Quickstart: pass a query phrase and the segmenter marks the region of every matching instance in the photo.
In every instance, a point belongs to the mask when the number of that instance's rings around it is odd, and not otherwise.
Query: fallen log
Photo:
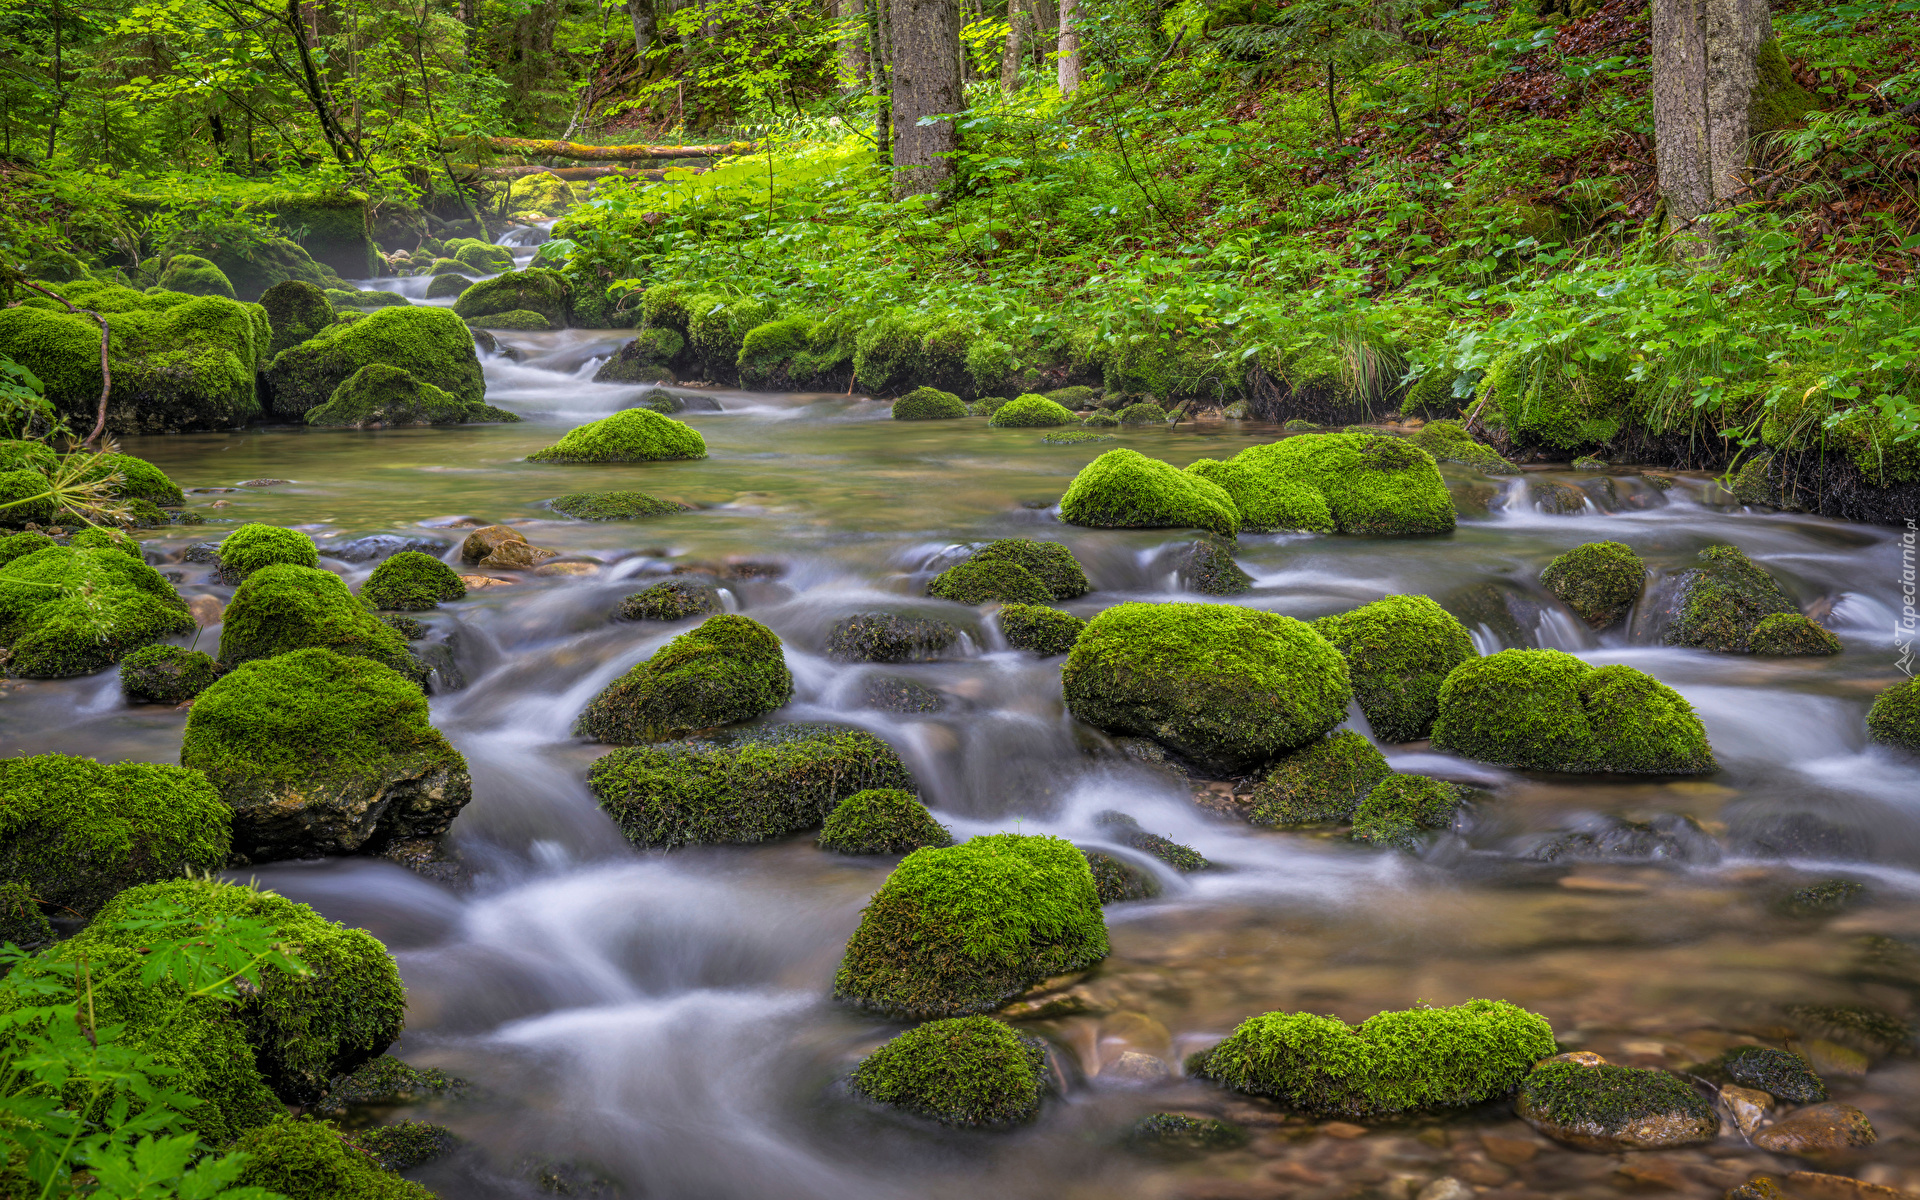
[[[742,154],[753,149],[756,143],[744,142],[694,146],[640,145],[596,146],[553,140],[491,137],[481,140],[494,151],[532,157],[564,158],[579,161],[633,161]]]
[[[454,169],[460,176],[488,180],[518,180],[541,174],[551,174],[565,181],[577,182],[616,177],[660,179],[665,168],[615,167],[485,167],[456,165]],[[705,159],[690,169],[703,170],[708,166]]]

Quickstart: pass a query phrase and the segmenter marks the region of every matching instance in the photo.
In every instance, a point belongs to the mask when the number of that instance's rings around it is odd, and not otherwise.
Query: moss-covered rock
[[[1068,653],[1086,627],[1087,622],[1070,614],[1054,609],[1031,604],[1008,603],[998,613],[998,621],[1010,647],[1047,657]]]
[[[233,812],[235,859],[251,862],[376,851],[391,842],[442,835],[472,795],[466,762],[429,723],[426,699],[416,683],[370,659],[312,647],[240,664],[203,692],[189,712],[181,754],[182,764],[204,771]],[[396,632],[381,625],[385,635],[406,645]]]
[[[596,382],[637,383],[671,383],[675,377],[670,367],[685,349],[685,340],[682,334],[674,329],[661,327],[640,330],[634,339],[624,344],[599,368],[594,377]]]
[[[1133,528],[1193,527],[1232,537],[1239,533],[1239,513],[1234,500],[1222,487],[1199,475],[1185,473],[1165,463],[1125,448],[1110,451],[1095,459],[1075,477],[1060,501],[1061,520],[1081,526]]]
[[[297,280],[287,280],[273,285],[261,296],[260,303],[266,311],[272,334],[267,352],[269,357],[308,340],[335,322],[335,313],[322,289],[310,283]]]
[[[1724,1056],[1721,1065],[1729,1078],[1739,1085],[1758,1089],[1793,1104],[1809,1104],[1827,1101],[1828,1095],[1824,1083],[1803,1057],[1785,1050],[1756,1046],[1738,1047]]]
[[[863,731],[821,725],[778,725],[752,728],[721,740],[623,748],[596,759],[589,769],[588,785],[627,838],[638,846],[668,848],[692,844],[753,843],[820,826],[842,801],[861,792],[884,789],[912,792],[915,784],[903,763],[887,745]]]
[[[588,705],[577,722],[576,734],[608,743],[628,745],[665,739],[748,719],[778,709],[791,697],[793,681],[778,637],[767,628],[743,616],[722,613],[677,638],[606,687]]]
[[[254,208],[271,215],[280,229],[299,240],[302,248],[316,261],[350,278],[368,278],[380,272],[380,258],[373,238],[369,197],[364,193],[344,188],[328,188],[319,190],[277,194],[255,203]]]
[[[687,425],[644,408],[623,409],[609,417],[574,428],[554,444],[527,456],[529,461],[576,463],[627,462],[706,458],[706,446],[700,434]]]
[[[1713,1109],[1687,1082],[1667,1071],[1612,1065],[1596,1054],[1575,1052],[1542,1062],[1526,1075],[1515,1102],[1515,1111],[1541,1134],[1584,1149],[1603,1151],[1662,1149],[1711,1141],[1718,1135],[1719,1120]]]
[[[14,969],[25,976],[66,971],[85,958],[94,984],[89,998],[99,1026],[121,1025],[120,1043],[176,1069],[167,1086],[204,1102],[186,1111],[186,1125],[211,1144],[226,1144],[251,1129],[284,1118],[286,1104],[308,1104],[319,1098],[328,1081],[384,1051],[401,1031],[405,995],[393,960],[370,934],[323,920],[310,908],[269,893],[206,879],[182,879],[128,888],[106,904],[89,927]],[[189,998],[169,976],[142,983],[143,948],[161,934],[133,923],[144,907],[157,903],[179,908],[183,927],[225,916],[243,917],[271,926],[309,969],[303,974],[261,970],[256,991],[242,1004],[211,997]]]
[[[1236,595],[1251,590],[1254,581],[1235,561],[1230,545],[1218,539],[1204,538],[1186,544],[1174,551],[1172,558],[1175,574],[1183,590],[1214,596]]]
[[[940,573],[928,583],[928,595],[964,604],[977,605],[995,601],[1025,604],[1043,604],[1053,599],[1052,591],[1025,568],[1005,558],[982,559],[976,555]]]
[[[1488,475],[1518,475],[1522,473],[1520,468],[1507,460],[1492,448],[1474,441],[1460,422],[1449,420],[1435,420],[1421,427],[1408,439],[1416,446],[1430,454],[1436,461],[1457,463],[1471,467]]]
[[[488,324],[484,319],[506,313],[531,311],[544,319],[543,328],[564,328],[569,322],[571,306],[569,289],[559,272],[541,268],[507,272],[474,284],[461,293],[454,305],[454,312],[463,319]]]
[[[1159,404],[1149,401],[1130,405],[1118,411],[1117,418],[1120,425],[1137,425],[1164,424],[1168,418],[1167,412]]]
[[[348,1145],[339,1131],[324,1122],[285,1117],[247,1132],[233,1148],[248,1157],[238,1181],[239,1185],[261,1188],[290,1200],[430,1200],[436,1194],[381,1167],[371,1155]]]
[[[194,698],[217,678],[220,668],[209,654],[167,644],[155,644],[136,650],[121,661],[119,675],[123,693],[129,702],[176,705]]]
[[[640,491],[609,491],[605,492],[575,493],[556,497],[548,503],[553,511],[576,519],[598,521],[634,519],[692,511],[693,506],[674,501],[660,499]]]
[[[374,609],[416,611],[436,608],[440,602],[464,599],[467,589],[459,574],[440,559],[419,551],[403,551],[386,558],[361,587],[361,599]]]
[[[1624,616],[1641,594],[1646,578],[1645,564],[1627,545],[1610,541],[1583,544],[1554,558],[1539,576],[1547,591],[1565,604],[1594,630],[1606,629]]]
[[[1432,734],[1434,747],[1502,766],[1542,771],[1696,774],[1717,770],[1702,724],[1678,692],[1625,664],[1595,667],[1559,650],[1513,650],[1467,661],[1453,671],[1442,686]]]
[[[1284,757],[1253,787],[1247,817],[1252,824],[1277,827],[1330,823],[1350,823],[1357,808],[1372,788],[1392,773],[1380,751],[1362,735],[1352,730],[1339,730]]]
[[[1304,1013],[1273,1012],[1249,1019],[1196,1063],[1202,1075],[1237,1091],[1271,1097],[1290,1108],[1317,1115],[1378,1116],[1411,1110],[1464,1107],[1512,1093],[1536,1062],[1555,1051],[1552,1030],[1544,1018],[1502,1001],[1472,1000],[1456,1006],[1380,1012],[1354,1028],[1335,1018]]]
[[[1353,812],[1351,836],[1353,840],[1406,850],[1418,849],[1424,832],[1448,828],[1469,790],[1455,784],[1422,776],[1394,774],[1376,784]]]
[[[1108,811],[1097,815],[1096,822],[1117,841],[1147,853],[1183,873],[1208,869],[1211,865],[1205,857],[1191,847],[1174,842],[1167,838],[1147,832],[1131,817],[1116,811]]]
[[[17,528],[29,524],[45,524],[54,520],[58,507],[47,478],[33,469],[0,472],[0,525]]]
[[[861,791],[841,801],[827,817],[816,842],[822,849],[850,855],[902,854],[926,847],[946,847],[954,843],[950,831],[936,821],[917,797],[902,789],[886,788]]]
[[[1217,485],[1230,496],[1239,514],[1241,533],[1266,533],[1284,530],[1330,533],[1336,530],[1325,498],[1316,488],[1288,479],[1279,478],[1244,463],[1199,458],[1184,470]]]
[[[1765,571],[1751,562],[1741,551],[1730,545],[1712,545],[1700,553],[1701,565],[1680,573],[1665,611],[1668,621],[1665,643],[1727,653],[1751,653],[1754,629],[1764,617],[1778,613],[1798,614],[1799,610]]]
[[[1150,870],[1134,863],[1099,851],[1083,851],[1094,879],[1096,893],[1103,905],[1155,898],[1161,894],[1160,882]]]
[[[456,270],[450,270],[444,273],[432,275],[424,297],[429,300],[460,296],[474,285],[474,281]]]
[[[235,293],[232,283],[214,263],[202,257],[189,254],[176,254],[169,259],[159,278],[158,285],[164,290],[196,296],[218,296],[234,300]]]
[[[796,382],[789,367],[808,352],[816,322],[802,314],[761,323],[748,330],[742,339],[735,363],[742,386],[756,388],[773,388]],[[812,370],[800,371],[802,379],[811,379]]]
[[[235,593],[223,616],[218,658],[223,668],[317,646],[343,656],[369,659],[423,685],[428,669],[408,650],[405,638],[380,620],[350,592],[344,580],[328,571],[290,564],[272,564],[250,573]]]
[[[311,1107],[317,1114],[334,1117],[346,1116],[356,1107],[389,1107],[460,1094],[471,1086],[467,1081],[447,1074],[439,1069],[414,1067],[389,1054],[383,1054],[329,1081],[325,1097]]]
[[[1431,731],[1441,685],[1452,670],[1477,654],[1465,626],[1426,596],[1394,595],[1344,614],[1325,617],[1313,622],[1313,628],[1346,656],[1354,693],[1376,737],[1388,742],[1406,742],[1425,738]]]
[[[1210,1152],[1236,1149],[1248,1143],[1248,1134],[1241,1128],[1213,1118],[1196,1117],[1186,1114],[1162,1112],[1143,1117],[1129,1129],[1123,1139],[1124,1146],[1132,1152],[1152,1157],[1174,1160],[1198,1158]]]
[[[670,579],[624,597],[618,612],[621,619],[670,621],[721,613],[724,609],[717,590],[713,585],[692,580]]]
[[[709,296],[705,300],[688,302],[687,338],[690,348],[703,365],[708,379],[732,380],[737,378],[738,364],[747,335],[754,329],[774,319],[777,313],[772,302],[756,297],[730,298],[722,296]]]
[[[1029,394],[1016,397],[996,409],[989,418],[989,426],[995,428],[1051,427],[1077,423],[1077,419],[1071,411],[1043,396]]]
[[[1093,618],[1075,645],[1062,674],[1066,703],[1074,716],[1108,732],[1144,736],[1203,765],[1232,772],[1253,769],[1324,734],[1344,719],[1351,690],[1345,659],[1306,624],[1277,614],[1225,605],[1123,603]]]
[[[383,363],[371,363],[361,368],[336,388],[324,404],[306,411],[304,423],[318,427],[377,429],[387,427],[462,423],[471,419],[484,420],[506,417],[516,421],[521,418],[478,402],[464,401],[433,385],[420,380],[406,370]]]
[[[830,628],[826,642],[827,655],[836,661],[892,663],[933,660],[959,642],[959,630],[944,621],[886,613],[864,613],[841,619]]]
[[[58,545],[51,537],[36,531],[30,531],[13,534],[0,539],[0,567],[40,550],[54,547]]]
[[[255,571],[267,566],[281,564],[318,567],[318,550],[311,537],[301,531],[259,523],[248,523],[237,528],[220,542],[217,554],[221,575],[230,582],[239,582]]]
[[[1116,441],[1113,435],[1100,433],[1089,429],[1074,429],[1070,430],[1052,430],[1039,439],[1042,445],[1079,445],[1094,442]]]
[[[24,883],[40,903],[88,918],[126,887],[177,877],[186,871],[208,872],[224,866],[230,842],[228,812],[217,794],[200,773],[174,766],[132,762],[109,765],[58,753],[0,759],[0,883]]]
[[[56,938],[50,923],[35,900],[33,888],[22,882],[0,882],[0,946],[15,946],[28,951],[36,951],[52,943]]]
[[[1055,389],[1044,393],[1045,398],[1070,409],[1078,410],[1094,404],[1097,394],[1097,389],[1082,384]]]
[[[550,331],[561,328],[541,313],[531,310],[510,310],[485,316],[466,318],[467,323],[474,329],[509,331]]]
[[[477,272],[491,274],[511,272],[514,264],[511,252],[507,248],[482,242],[475,239],[454,239],[446,244],[456,264]]]
[[[1635,386],[1627,377],[1626,364],[1620,360],[1574,364],[1557,360],[1553,355],[1510,352],[1493,361],[1481,383],[1481,399],[1496,404],[1508,436],[1518,445],[1542,445],[1565,450],[1605,444],[1619,432],[1623,412],[1634,396]]]
[[[449,1155],[465,1143],[445,1127],[418,1120],[404,1120],[395,1123],[357,1131],[348,1137],[350,1147],[369,1157],[384,1171],[408,1170]]]
[[[53,449],[42,442],[32,440],[0,439],[0,471],[32,470],[44,474],[58,470],[61,458]]]
[[[1089,593],[1091,587],[1083,570],[1069,548],[1061,543],[1020,538],[997,539],[969,555],[968,562],[1006,562],[1016,564],[1040,581],[1054,601],[1074,599]]]
[[[11,650],[5,669],[13,676],[58,677],[87,674],[107,667],[135,649],[194,628],[186,605],[164,577],[134,556],[117,549],[47,547],[16,558],[0,569],[0,643]]]
[[[1333,523],[1340,533],[1371,535],[1431,534],[1449,532],[1455,527],[1455,514],[1448,492],[1431,455],[1402,438],[1369,433],[1299,434],[1243,450],[1232,461],[1265,472],[1276,484],[1312,488],[1322,495]]]
[[[988,1017],[970,1016],[930,1022],[900,1034],[860,1062],[850,1077],[854,1094],[954,1127],[998,1127],[1026,1122],[1036,1116],[1047,1087],[1045,1043]]]
[[[418,306],[384,308],[352,323],[336,323],[320,330],[312,339],[278,353],[265,370],[274,413],[285,418],[304,418],[307,412],[329,402],[338,388],[362,368],[375,363],[403,370],[422,383],[434,386],[467,407],[484,403],[485,386],[472,334],[461,319],[445,308]]]
[[[896,400],[890,409],[893,420],[934,420],[963,418],[968,415],[967,406],[954,394],[929,387],[919,387]]]
[[[1920,753],[1920,680],[1908,680],[1881,693],[1870,708],[1866,722],[1871,737],[1875,741],[1914,753]]]
[[[835,996],[874,1011],[911,1020],[991,1012],[1045,978],[1093,965],[1108,954],[1107,936],[1094,881],[1083,854],[1069,842],[1052,837],[1001,834],[978,837],[956,847],[919,849],[902,861],[870,902],[848,946],[836,979]]]
[[[1755,625],[1750,642],[1750,649],[1755,654],[1773,656],[1822,656],[1840,653],[1842,648],[1839,639],[1831,632],[1800,613],[1777,613],[1764,617]]]

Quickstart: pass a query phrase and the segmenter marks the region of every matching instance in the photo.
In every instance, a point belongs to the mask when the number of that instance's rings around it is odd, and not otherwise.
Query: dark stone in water
[[[1775,1048],[1751,1046],[1739,1048],[1726,1054],[1723,1065],[1727,1075],[1736,1083],[1764,1091],[1780,1099],[1799,1104],[1823,1102],[1828,1098],[1823,1082],[1799,1055]]]
[[[1525,857],[1544,862],[1628,861],[1672,861],[1694,863],[1716,863],[1723,855],[1720,846],[1693,818],[1668,814],[1640,823],[1616,817],[1598,818],[1586,828],[1553,835],[1532,849]]]
[[[251,480],[241,481],[239,486],[245,488],[264,488],[294,482],[286,479],[262,478]]]
[[[1161,890],[1158,882],[1150,872],[1102,851],[1083,851],[1093,876],[1102,905],[1157,897]]]
[[[887,676],[871,676],[864,682],[862,703],[864,707],[905,714],[938,712],[944,707],[944,699],[939,692],[913,681]]]
[[[1249,1138],[1244,1130],[1216,1119],[1173,1113],[1156,1113],[1141,1119],[1125,1134],[1124,1143],[1129,1151],[1149,1156],[1175,1160],[1197,1158],[1211,1151],[1235,1149],[1245,1144]]]
[[[219,543],[210,541],[191,544],[184,551],[182,557],[184,562],[213,564],[218,562]]]
[[[842,619],[834,624],[827,637],[826,650],[829,657],[842,662],[858,661],[887,663],[931,660],[959,642],[959,631],[945,622],[887,613],[866,613]]]
[[[383,534],[359,538],[347,542],[321,546],[319,552],[322,556],[350,563],[374,562],[405,551],[416,551],[438,558],[447,548],[449,543],[437,539],[408,537],[397,535]]]

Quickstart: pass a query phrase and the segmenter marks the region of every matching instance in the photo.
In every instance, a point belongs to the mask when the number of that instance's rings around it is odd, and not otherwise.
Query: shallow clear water
[[[597,564],[586,576],[525,578],[449,606],[430,620],[457,629],[468,687],[435,695],[434,720],[470,760],[476,797],[453,829],[476,883],[457,893],[375,860],[279,864],[257,870],[261,882],[382,937],[398,957],[411,994],[403,1056],[475,1080],[477,1100],[418,1111],[471,1141],[459,1156],[413,1173],[448,1197],[535,1196],[534,1163],[561,1163],[628,1196],[703,1198],[1405,1196],[1444,1173],[1500,1194],[1614,1195],[1622,1158],[1548,1148],[1514,1167],[1489,1160],[1479,1133],[1526,1135],[1503,1108],[1381,1127],[1354,1141],[1282,1123],[1275,1109],[1177,1083],[1152,1091],[1102,1081],[1100,1068],[1129,1048],[1177,1061],[1262,1010],[1304,1008],[1357,1021],[1382,1008],[1500,997],[1547,1014],[1561,1040],[1642,1065],[1697,1062],[1744,1038],[1785,1036],[1785,1004],[1868,1004],[1908,1018],[1920,980],[1862,966],[1866,934],[1920,939],[1920,770],[1866,744],[1862,719],[1873,695],[1893,682],[1899,546],[1893,530],[1736,509],[1702,476],[1660,492],[1635,474],[1549,473],[1595,498],[1582,516],[1536,513],[1521,486],[1446,467],[1463,519],[1455,535],[1421,539],[1244,536],[1238,558],[1259,586],[1233,601],[1309,619],[1397,592],[1430,593],[1468,624],[1482,650],[1546,645],[1647,670],[1682,691],[1702,715],[1724,769],[1686,782],[1519,776],[1413,746],[1384,747],[1397,768],[1478,782],[1491,796],[1419,858],[1236,824],[1196,806],[1186,785],[1131,763],[1063,713],[1056,661],[1007,652],[984,613],[916,596],[946,550],[997,536],[1045,536],[1071,545],[1097,589],[1068,607],[1084,616],[1123,599],[1183,600],[1163,553],[1192,535],[1064,527],[1048,509],[1081,465],[1119,444],[1182,464],[1278,437],[1273,427],[1220,421],[1121,432],[1114,442],[1058,447],[980,420],[899,424],[863,398],[703,392],[721,411],[682,414],[709,442],[706,461],[585,468],[523,462],[567,427],[631,404],[642,389],[589,382],[616,333],[507,334],[528,359],[487,361],[490,401],[526,415],[524,425],[356,432],[277,428],[127,441],[190,489],[268,478],[291,482],[192,496],[208,527],[168,530],[148,544],[172,553],[244,520],[296,525],[327,545],[381,531],[459,541],[458,518],[519,524],[530,541]],[[1100,1012],[1030,1025],[1053,1044],[1063,1090],[1033,1127],[1001,1134],[943,1132],[855,1105],[839,1083],[856,1059],[898,1030],[826,1000],[841,947],[893,861],[829,857],[803,837],[771,845],[643,853],[626,846],[583,787],[584,767],[602,748],[573,742],[570,723],[593,692],[687,626],[612,622],[618,599],[679,562],[777,562],[782,577],[738,583],[729,601],[782,636],[797,683],[786,717],[858,723],[900,749],[937,816],[962,836],[998,830],[1057,833],[1111,851],[1093,817],[1112,808],[1201,851],[1222,869],[1164,880],[1161,899],[1108,907],[1114,954],[1084,985]],[[1841,636],[1847,652],[1832,659],[1764,660],[1659,648],[1645,619],[1595,637],[1537,588],[1537,572],[1557,552],[1602,537],[1626,542],[1664,573],[1716,541],[1739,545]],[[4,750],[177,761],[182,714],[122,705],[112,673],[75,681],[12,681],[0,706]],[[1880,1144],[1823,1168],[1919,1187],[1920,1069],[1896,1057],[1830,1086],[1873,1116]],[[820,651],[834,619],[879,605],[936,612],[971,632],[964,654],[936,663],[878,668],[830,663]],[[1249,1149],[1171,1166],[1123,1153],[1115,1138],[1138,1115],[1164,1109],[1230,1115],[1257,1134]],[[1672,1164],[1666,1184],[1681,1194],[1714,1195],[1758,1166],[1792,1168],[1729,1135],[1710,1148],[1625,1157]],[[542,503],[564,492],[632,487],[700,506],[680,517],[604,524],[561,520]],[[1781,917],[1772,903],[1791,888],[1839,873],[1868,882],[1872,903],[1837,919]],[[1613,861],[1544,863],[1528,855],[1555,832],[1619,830],[1624,820],[1647,825]],[[907,717],[860,706],[874,674],[908,678],[941,692],[942,711]],[[227,596],[202,567],[174,561],[183,592]],[[368,569],[322,560],[355,581]]]

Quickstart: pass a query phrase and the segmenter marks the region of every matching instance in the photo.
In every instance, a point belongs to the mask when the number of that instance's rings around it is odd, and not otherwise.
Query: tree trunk
[[[892,12],[890,0],[869,0],[870,64],[873,91],[878,99],[875,117],[876,163],[889,166],[892,161],[891,127],[892,111],[892,43],[891,30]]]
[[[1036,70],[1044,74],[1049,71],[1048,55],[1057,35],[1058,14],[1052,0],[1028,0],[1030,11],[1027,53]]]
[[[1669,225],[1687,258],[1712,254],[1711,225],[1703,218],[1746,199],[1750,131],[1749,112],[1757,76],[1756,57],[1760,46],[1772,36],[1768,0],[1656,0],[1652,23],[1654,112],[1656,131],[1656,165],[1661,192],[1667,203]]]
[[[644,70],[647,52],[650,44],[654,22],[654,14],[649,0],[626,0],[625,7],[630,19],[638,60],[636,66]]]
[[[959,36],[957,0],[892,0],[892,132],[894,171],[893,193],[896,198],[935,192],[953,171],[949,155],[958,149],[958,120],[947,117],[921,125],[921,117],[959,113],[964,105],[959,68]]]
[[[1075,23],[1078,18],[1078,0],[1060,0],[1058,46],[1058,87],[1063,96],[1071,96],[1081,84],[1082,62],[1079,33]]]
[[[752,150],[756,143],[746,142],[686,146],[638,145],[595,146],[561,141],[504,137],[489,137],[482,140],[494,151],[527,156],[562,158],[578,161],[622,161],[705,157],[740,154]]]
[[[865,0],[837,0],[836,6],[839,16],[846,24],[846,31],[839,41],[840,63],[843,76],[843,91],[856,92],[864,90],[868,82],[869,62]]]
[[[1030,20],[1028,0],[1008,0],[1008,13],[1009,33],[1004,46],[1001,62],[1001,83],[1003,91],[1010,95],[1018,91],[1020,86],[1019,75],[1022,54],[1026,41],[1026,28]]]

